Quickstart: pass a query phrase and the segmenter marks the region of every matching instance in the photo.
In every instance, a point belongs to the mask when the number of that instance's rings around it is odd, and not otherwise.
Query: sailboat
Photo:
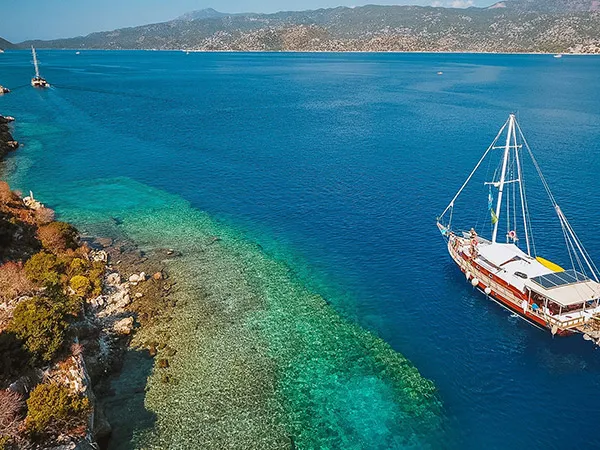
[[[585,339],[600,342],[600,286],[597,268],[556,201],[513,113],[508,119],[451,202],[437,220],[437,226],[446,241],[449,254],[464,274],[467,281],[484,295],[539,328],[548,330],[554,335],[583,334]],[[572,265],[566,269],[538,255],[531,222],[531,213],[527,200],[527,192],[524,182],[524,156],[528,156],[547,195],[558,220],[562,233],[566,250],[564,259]],[[491,236],[483,237],[483,231],[472,227],[467,231],[453,228],[453,222],[456,218],[455,204],[486,160],[494,154],[500,157],[495,174],[479,188],[487,195],[486,227],[490,230]],[[549,233],[545,227],[541,236],[548,239]]]
[[[30,84],[34,87],[41,88],[45,88],[50,87],[50,85],[45,79],[40,76],[38,64],[37,55],[34,47],[32,45],[31,50],[32,48],[33,61],[35,69],[35,75],[32,79]]]

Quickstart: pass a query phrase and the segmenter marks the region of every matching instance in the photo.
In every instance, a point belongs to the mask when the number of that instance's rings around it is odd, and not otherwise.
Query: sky
[[[488,6],[496,1],[493,0],[296,0],[0,0],[0,36],[14,43],[32,39],[52,39],[85,35],[97,31],[106,31],[126,27],[166,21],[173,19],[187,12],[210,7],[223,12],[248,12],[267,13],[285,10],[302,10],[346,6],[358,6],[366,4],[415,4],[427,6],[465,7],[470,6]]]

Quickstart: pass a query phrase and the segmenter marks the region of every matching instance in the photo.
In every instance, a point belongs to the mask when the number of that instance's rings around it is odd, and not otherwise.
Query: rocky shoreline
[[[6,156],[10,152],[15,150],[19,147],[19,143],[15,141],[12,135],[9,127],[9,123],[13,122],[14,118],[8,116],[4,116],[0,115],[0,160]]]
[[[106,417],[103,405],[115,399],[115,391],[110,385],[118,377],[136,330],[161,318],[176,304],[169,299],[175,284],[161,263],[163,258],[177,256],[174,250],[164,250],[148,255],[138,249],[133,241],[103,237],[80,237],[75,229],[68,224],[54,221],[54,213],[31,196],[23,198],[1,181],[0,210],[0,342],[2,348],[0,378],[0,403],[10,400],[15,404],[11,410],[0,404],[0,450],[10,450],[20,448],[51,449],[70,449],[107,448],[111,440],[112,430],[124,424]],[[82,406],[77,414],[72,406],[66,417],[52,419],[52,411],[45,412],[52,420],[45,418],[44,427],[32,431],[32,408],[36,390],[41,387],[52,390],[52,386],[65,390],[67,396]],[[56,334],[58,325],[64,326],[68,337],[50,357],[42,359],[32,354],[30,363],[19,363],[19,354],[27,355],[38,338],[31,335],[32,327],[42,327],[41,333]],[[81,303],[77,308],[49,326],[43,311],[28,316],[23,329],[17,328],[25,304],[45,302],[49,309],[55,300],[69,305]],[[148,342],[142,350],[149,370],[153,370],[155,357],[159,357],[156,367],[168,367],[168,357],[175,354],[175,350],[160,342]],[[0,159],[20,146],[13,138],[8,124],[15,119],[0,116]],[[146,378],[138,379],[134,394],[144,395]],[[52,285],[45,282],[52,277]],[[42,398],[41,402],[54,401]]]
[[[134,242],[107,238],[85,239],[105,259],[107,264],[104,279],[104,289],[103,294],[89,301],[86,319],[90,325],[87,335],[82,341],[84,349],[84,358],[94,394],[97,400],[92,428],[94,439],[103,449],[110,443],[112,428],[123,425],[111,422],[105,413],[103,405],[106,401],[111,401],[116,394],[111,384],[114,379],[118,378],[124,362],[125,355],[129,351],[132,338],[138,328],[159,319],[173,305],[169,298],[174,282],[162,266],[161,260],[164,256],[160,254],[148,255],[138,249]],[[146,359],[152,362],[155,357],[173,354],[176,351],[158,343],[147,343]],[[145,380],[138,380],[139,385],[130,394],[144,394]],[[158,359],[158,366],[168,364],[168,359]]]

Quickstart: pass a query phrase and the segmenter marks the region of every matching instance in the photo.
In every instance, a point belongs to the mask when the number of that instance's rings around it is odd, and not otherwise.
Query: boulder
[[[88,301],[89,304],[94,308],[100,308],[106,304],[106,298],[103,296],[101,295],[97,297]]]
[[[133,274],[128,278],[129,282],[136,283],[140,281],[140,276],[137,274]]]
[[[143,293],[139,292],[138,292],[136,293],[135,294],[135,298],[139,298],[143,297]]]
[[[106,282],[108,285],[115,286],[120,284],[121,282],[121,278],[119,273],[115,272],[110,274],[106,277]]]
[[[108,262],[108,254],[103,250],[99,250],[101,251],[93,251],[91,254],[92,261],[97,262],[104,262],[104,263]]]
[[[119,308],[123,308],[129,304],[131,302],[129,294],[125,290],[121,290],[110,296],[109,300],[111,304],[115,305],[115,307]]]
[[[153,279],[157,280],[161,280],[163,277],[162,271],[161,273],[160,271],[155,273],[154,272]]]
[[[139,280],[137,281],[144,281],[148,278],[147,277],[145,272],[141,272],[139,275]]]
[[[113,327],[114,331],[120,334],[129,335],[133,329],[134,327],[134,321],[133,317],[128,317],[115,322],[115,323]]]

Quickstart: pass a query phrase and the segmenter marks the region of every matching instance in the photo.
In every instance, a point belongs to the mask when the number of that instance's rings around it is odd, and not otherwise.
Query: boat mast
[[[520,158],[519,149],[521,149],[517,146],[516,127],[513,127],[513,140],[515,147],[516,161],[518,176],[519,187],[524,229],[527,249],[527,254],[531,257],[531,252],[529,236],[529,232],[527,220],[527,212],[525,194],[523,184],[523,177]]]
[[[38,78],[40,77],[37,58],[36,52],[33,46],[30,48],[32,48],[33,60],[35,69],[36,77]]]
[[[499,182],[499,190],[496,210],[495,214],[496,218],[492,238],[492,243],[496,243],[497,239],[497,234],[500,221],[500,217],[502,202],[504,187],[509,156],[510,156],[511,138],[515,131],[515,117],[512,113],[509,118],[509,125],[505,147],[500,181]]]

